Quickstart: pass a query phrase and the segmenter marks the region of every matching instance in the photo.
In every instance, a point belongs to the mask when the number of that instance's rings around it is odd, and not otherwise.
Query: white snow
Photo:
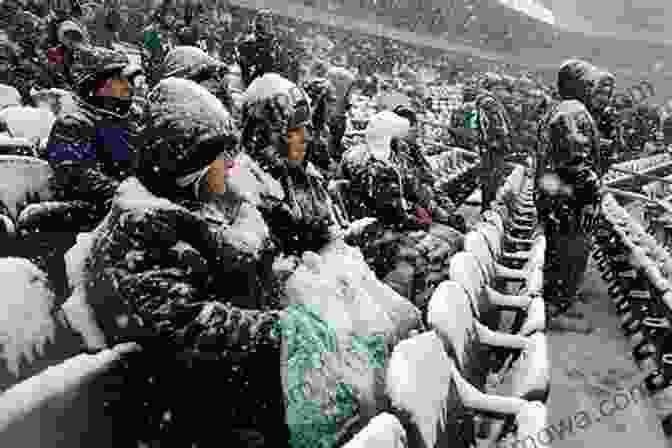
[[[36,353],[40,355],[44,353],[44,348],[47,343],[54,340],[56,325],[51,313],[54,306],[54,296],[48,287],[46,274],[29,261],[21,258],[2,258],[0,262],[0,281],[4,292],[0,301],[0,346],[2,350],[2,358],[6,363],[9,371],[18,376],[20,372],[20,365],[23,360],[29,363],[33,361]]]
[[[25,138],[31,141],[35,139],[41,140],[49,137],[50,132],[56,118],[54,114],[49,109],[28,107],[15,106],[9,107],[0,111],[0,121],[4,121],[7,125],[14,137]]]
[[[117,191],[117,195],[114,201],[117,206],[124,210],[135,210],[144,212],[148,209],[161,209],[166,208],[171,209],[179,207],[167,199],[157,197],[150,193],[140,182],[137,178],[131,177],[120,184]]]
[[[0,84],[0,109],[10,106],[20,106],[22,103],[20,94],[17,89],[11,86]]]
[[[427,447],[434,447],[438,441],[438,430],[444,422],[445,405],[451,388],[453,366],[453,362],[449,359],[439,338],[434,332],[427,332],[400,342],[395,348],[389,361],[386,382],[387,392],[394,406],[405,410],[411,413],[413,421],[417,426]]]
[[[0,155],[0,199],[9,209],[12,217],[16,218],[18,205],[25,201],[28,193],[39,193],[41,199],[46,200],[50,199],[51,195],[49,191],[49,179],[52,174],[52,170],[47,162],[33,157]]]
[[[360,431],[353,439],[344,446],[344,448],[404,448],[407,446],[406,433],[398,419],[389,413],[381,413],[372,419],[367,426]]]

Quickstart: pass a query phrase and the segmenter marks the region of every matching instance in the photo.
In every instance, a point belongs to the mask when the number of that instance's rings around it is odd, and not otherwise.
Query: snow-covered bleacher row
[[[645,386],[653,396],[669,394],[668,388],[672,380],[672,352],[668,341],[672,331],[672,257],[667,249],[636,220],[613,196],[608,194],[603,198],[602,209],[595,235],[597,246],[594,255],[603,279],[607,282],[609,293],[620,317],[623,331],[631,343],[633,357],[646,375]],[[672,415],[661,415],[663,427],[666,433],[670,434]]]

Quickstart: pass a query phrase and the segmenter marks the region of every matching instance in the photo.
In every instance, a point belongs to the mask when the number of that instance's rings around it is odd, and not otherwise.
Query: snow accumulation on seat
[[[11,133],[14,137],[23,138],[30,140],[48,138],[52,127],[56,119],[55,115],[49,109],[18,106],[12,106],[0,111],[0,121],[4,121],[7,125]]]
[[[56,325],[52,316],[55,298],[48,286],[46,274],[29,261],[21,258],[1,258],[0,263],[0,282],[4,291],[0,300],[0,348],[2,348],[2,358],[10,372],[18,377],[22,362],[32,362],[36,355],[43,355],[46,344],[54,341]]]

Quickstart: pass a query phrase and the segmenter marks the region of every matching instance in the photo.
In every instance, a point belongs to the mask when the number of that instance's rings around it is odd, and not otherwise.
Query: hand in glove
[[[415,216],[417,221],[419,224],[428,225],[432,224],[432,215],[430,211],[425,208],[421,207],[416,207],[416,212]]]

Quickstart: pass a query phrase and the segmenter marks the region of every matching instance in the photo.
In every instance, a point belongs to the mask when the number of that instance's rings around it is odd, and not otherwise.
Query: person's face
[[[218,159],[210,164],[208,171],[207,178],[209,191],[212,193],[223,194],[227,191],[227,181],[234,173],[237,164],[235,160],[228,160]]]
[[[305,147],[306,131],[304,126],[300,128],[296,128],[288,130],[288,152],[287,157],[289,161],[299,163],[303,162],[305,155]]]
[[[117,77],[109,80],[106,87],[100,96],[105,96],[124,99],[132,97],[132,89],[131,84],[128,79],[121,77]]]
[[[592,106],[596,111],[600,111],[607,107],[610,101],[612,95],[613,89],[613,83],[606,83],[598,87],[595,92],[592,99]]]
[[[409,143],[414,144],[417,142],[418,132],[418,128],[417,124],[415,125],[410,127],[408,134],[406,138],[406,139]]]

